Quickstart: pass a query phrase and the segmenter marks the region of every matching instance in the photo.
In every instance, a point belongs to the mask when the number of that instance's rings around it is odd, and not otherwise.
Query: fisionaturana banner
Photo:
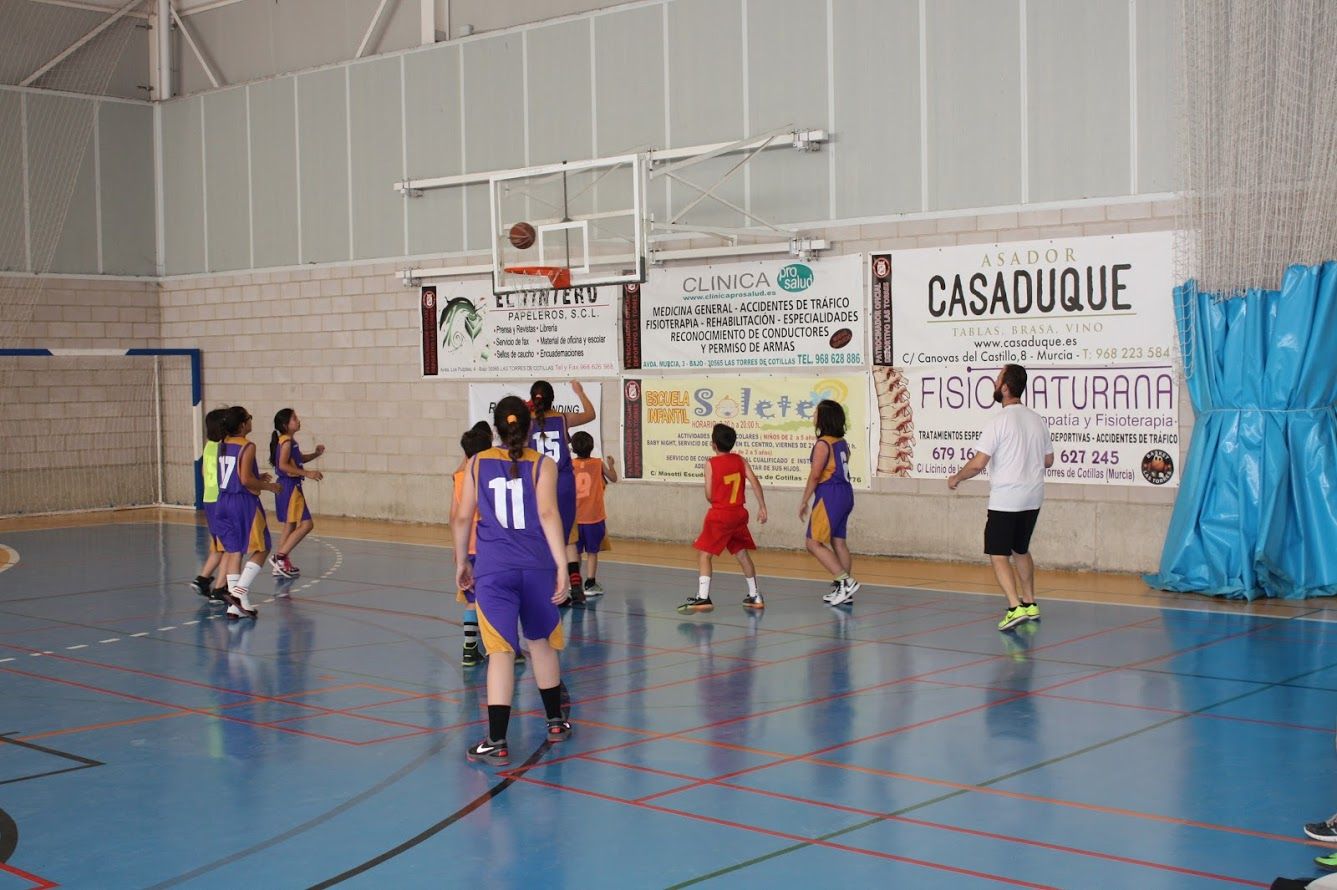
[[[727,369],[738,370],[784,367],[810,368],[813,372],[865,363],[865,314],[862,310],[862,256],[854,255],[803,262],[779,260],[657,269],[640,289],[624,298],[624,365],[633,370]]]
[[[818,401],[833,398],[845,407],[848,425],[847,439],[851,445],[851,481],[858,488],[870,487],[870,445],[868,429],[868,379],[862,374],[716,377],[663,377],[624,380],[624,433],[626,474],[628,478],[692,483],[701,480],[704,462],[712,456],[711,431],[716,423],[727,423],[738,431],[736,451],[747,459],[763,485],[802,486],[807,479],[811,449],[815,441],[813,418]]]
[[[1172,233],[1149,233],[903,251],[871,257],[877,364],[874,375],[883,432],[879,472],[923,478],[949,475],[973,455],[981,429],[994,415],[994,380],[1004,363],[1022,364],[1031,376],[1024,401],[1048,420],[1057,459],[1048,477],[1055,482],[1128,485],[1178,485],[1180,387],[1174,352]]]

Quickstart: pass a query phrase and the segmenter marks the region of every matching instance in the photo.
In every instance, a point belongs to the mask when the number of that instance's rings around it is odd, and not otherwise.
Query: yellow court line
[[[1332,610],[1312,600],[1260,600],[1248,602],[1149,589],[1137,575],[1116,573],[1048,571],[1041,566],[1037,572],[1037,599],[1190,611],[1224,612],[1259,616],[1337,620],[1337,602]],[[953,592],[1000,598],[989,564],[971,564],[855,554],[857,577],[868,584],[933,592]],[[451,537],[449,528],[442,524],[408,523],[319,515],[316,533],[330,537],[449,549]],[[124,510],[0,519],[0,532],[81,527],[105,524],[164,522],[186,525],[203,525],[203,515],[189,509],[140,508]],[[689,544],[630,540],[613,537],[614,549],[599,555],[601,563],[696,571],[698,557]],[[829,577],[805,551],[766,550],[758,553],[758,572],[762,577],[827,582]],[[740,571],[732,560],[718,559],[715,572],[735,575]]]

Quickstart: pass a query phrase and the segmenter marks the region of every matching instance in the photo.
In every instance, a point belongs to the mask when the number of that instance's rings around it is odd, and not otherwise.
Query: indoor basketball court
[[[1337,749],[1336,368],[1325,350],[1337,332],[1336,20],[1323,2],[1215,0],[664,0],[483,3],[476,0],[100,0],[0,0],[0,783],[0,887],[784,887],[874,881],[897,887],[1169,888],[1337,886]]]

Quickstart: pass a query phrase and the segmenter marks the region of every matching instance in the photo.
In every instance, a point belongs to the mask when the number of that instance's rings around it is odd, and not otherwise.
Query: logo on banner
[[[809,266],[799,263],[793,263],[782,268],[777,277],[777,283],[780,288],[788,292],[800,292],[809,288],[814,283],[814,274]]]
[[[639,293],[640,287],[639,283],[634,282],[625,283],[625,292],[629,294],[635,294]]]
[[[460,297],[449,300],[441,312],[439,323],[441,334],[441,345],[449,351],[455,351],[465,347],[477,339],[483,328],[483,316],[469,299]]]
[[[436,294],[434,289],[424,289],[422,295],[423,307],[427,309],[434,309],[436,302]]]
[[[1141,467],[1142,473],[1146,481],[1154,485],[1162,485],[1168,482],[1174,475],[1174,463],[1171,455],[1162,450],[1156,449],[1150,451],[1144,456]]]
[[[882,280],[889,279],[891,272],[891,262],[889,257],[885,256],[878,256],[874,258],[872,267],[874,276],[878,279]]]
[[[637,380],[628,380],[625,385],[625,398],[629,401],[638,401],[640,398],[640,382]]]

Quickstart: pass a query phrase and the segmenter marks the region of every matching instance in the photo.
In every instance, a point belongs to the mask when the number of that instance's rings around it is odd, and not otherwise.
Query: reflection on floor
[[[823,606],[821,577],[806,555],[768,552],[758,556],[768,607],[761,615],[741,607],[742,579],[720,572],[714,613],[684,618],[673,608],[695,584],[694,555],[686,547],[618,541],[599,574],[608,596],[568,615],[564,675],[575,700],[573,738],[549,747],[529,669],[523,667],[508,771],[469,767],[462,750],[481,735],[485,668],[460,668],[461,635],[443,529],[327,519],[294,557],[304,575],[282,587],[260,580],[258,621],[230,622],[188,590],[205,538],[189,512],[135,512],[0,522],[0,591],[0,887],[91,886],[500,886],[790,886],[877,879],[898,887],[1266,887],[1275,874],[1308,874],[1313,854],[1298,825],[1330,813],[1337,695],[1337,627],[1315,602],[1244,605],[1151,592],[1132,577],[1040,573],[1042,620],[999,634],[1000,602],[987,567],[866,559],[857,564],[864,587],[851,608]]]

